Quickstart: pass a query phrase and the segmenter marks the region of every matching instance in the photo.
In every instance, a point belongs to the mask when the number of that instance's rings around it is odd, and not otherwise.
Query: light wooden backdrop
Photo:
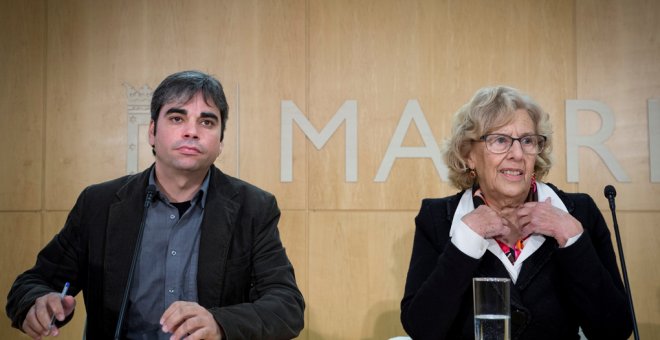
[[[0,2],[0,89],[2,162],[0,172],[0,303],[16,275],[32,265],[37,251],[60,229],[79,192],[87,185],[121,176],[127,171],[127,99],[125,85],[155,87],[167,74],[184,69],[199,69],[219,76],[225,87],[231,108],[225,150],[217,164],[227,173],[249,181],[276,194],[283,212],[280,229],[307,303],[306,324],[301,339],[383,339],[404,334],[398,318],[414,229],[413,219],[423,197],[447,196],[456,190],[440,180],[430,159],[398,159],[384,184],[373,181],[408,99],[418,100],[438,143],[449,133],[451,116],[481,86],[503,83],[518,87],[533,95],[551,115],[555,130],[555,165],[548,179],[566,190],[591,193],[610,222],[611,217],[601,189],[611,182],[618,187],[619,220],[641,336],[645,339],[660,338],[660,228],[660,183],[651,183],[647,99],[660,98],[660,3],[653,0],[470,1],[408,0],[300,0],[171,1],[4,0]],[[631,183],[617,183],[600,158],[587,148],[580,149],[580,182],[567,184],[564,112],[567,98],[604,101],[616,114],[616,130],[606,144],[631,178]],[[319,132],[347,99],[358,102],[358,182],[344,181],[344,126],[318,151],[298,128],[294,127],[293,182],[280,183],[280,101],[292,100]],[[80,339],[85,312],[81,307],[72,324],[64,329],[63,339]],[[580,113],[581,134],[598,130],[600,122],[594,114]],[[21,337],[4,317],[0,323],[0,339]],[[146,150],[146,129],[141,128],[140,168],[152,161]],[[406,146],[423,145],[414,124],[405,137]]]

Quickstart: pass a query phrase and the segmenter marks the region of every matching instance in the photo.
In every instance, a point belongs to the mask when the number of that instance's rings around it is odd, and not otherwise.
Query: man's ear
[[[149,144],[153,147],[155,144],[155,138],[156,128],[155,121],[152,119],[150,122],[149,126],[148,133]]]

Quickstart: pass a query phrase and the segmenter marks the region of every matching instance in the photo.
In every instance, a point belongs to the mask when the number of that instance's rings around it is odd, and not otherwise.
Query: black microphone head
[[[616,191],[613,185],[606,185],[604,189],[604,193],[605,197],[609,199],[612,198],[616,197]]]
[[[146,188],[146,196],[144,204],[144,207],[149,207],[151,203],[154,199],[157,189],[155,185],[151,184]]]

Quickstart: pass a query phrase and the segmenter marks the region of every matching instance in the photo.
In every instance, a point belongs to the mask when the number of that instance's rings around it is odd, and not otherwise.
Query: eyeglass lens
[[[514,141],[518,140],[522,148],[523,152],[530,154],[538,154],[543,150],[545,139],[539,135],[532,135],[515,138],[507,135],[492,134],[481,137],[485,142],[488,150],[494,153],[503,153],[509,151]]]

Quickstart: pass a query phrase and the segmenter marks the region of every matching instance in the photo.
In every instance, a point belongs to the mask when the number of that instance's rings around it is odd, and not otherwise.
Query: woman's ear
[[[466,158],[465,157],[466,165],[467,165],[469,169],[475,169],[476,164],[473,158],[472,152],[469,152]]]

